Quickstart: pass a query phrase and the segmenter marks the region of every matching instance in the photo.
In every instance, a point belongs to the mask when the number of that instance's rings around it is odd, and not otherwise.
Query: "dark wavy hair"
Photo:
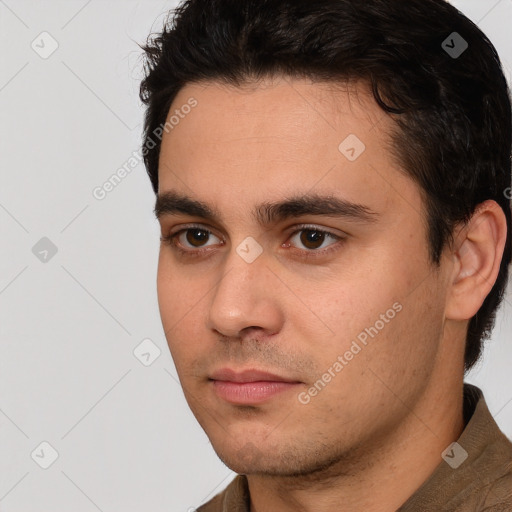
[[[397,130],[391,135],[392,151],[406,174],[419,185],[423,197],[431,261],[439,267],[443,247],[452,243],[454,226],[468,221],[478,205],[489,198],[496,201],[506,214],[508,234],[498,278],[476,315],[469,321],[465,355],[465,370],[469,370],[479,359],[484,340],[489,337],[506,287],[511,256],[511,205],[507,195],[511,185],[511,102],[506,80],[495,48],[477,26],[455,8],[443,0],[185,0],[166,20],[160,33],[150,35],[143,47],[145,76],[140,85],[140,97],[146,108],[143,139],[145,165],[154,191],[158,191],[159,138],[151,150],[146,150],[153,133],[165,123],[172,102],[180,89],[187,84],[205,81],[218,81],[235,85],[263,77],[282,76],[337,82],[351,80],[362,81],[369,86],[378,105],[395,119]],[[463,40],[469,45],[461,55],[455,54],[449,49],[461,50]]]

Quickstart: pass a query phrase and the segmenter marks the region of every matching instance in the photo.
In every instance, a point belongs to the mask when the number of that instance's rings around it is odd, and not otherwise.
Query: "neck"
[[[464,428],[462,390],[462,380],[459,375],[455,383],[453,375],[445,381],[442,389],[438,379],[432,379],[433,384],[409,412],[399,428],[372,440],[329,467],[309,475],[279,477],[264,475],[249,475],[248,480],[251,502],[250,512],[325,512],[336,510],[347,512],[394,512],[408,500],[442,461],[441,454],[450,444],[458,439]]]

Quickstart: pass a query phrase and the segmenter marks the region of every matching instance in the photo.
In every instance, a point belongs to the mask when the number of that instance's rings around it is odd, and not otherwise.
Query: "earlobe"
[[[480,204],[467,224],[459,231],[456,243],[453,248],[455,261],[453,277],[447,299],[446,318],[454,320],[468,320],[475,315],[494,285],[498,275],[500,267],[507,235],[507,228],[505,214],[499,205],[495,201],[489,200]]]

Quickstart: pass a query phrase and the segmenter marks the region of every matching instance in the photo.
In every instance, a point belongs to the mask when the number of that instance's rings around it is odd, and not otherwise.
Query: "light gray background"
[[[152,215],[154,197],[142,162],[101,201],[91,194],[139,150],[143,112],[137,95],[141,71],[139,42],[143,42],[150,31],[159,29],[165,13],[176,2],[119,0],[46,1],[0,0],[0,130],[0,245],[0,512],[190,511],[227,485],[234,474],[219,461],[185,403],[161,327],[156,296],[156,275],[159,229]],[[512,438],[512,390],[510,372],[512,357],[512,296],[509,292],[482,362],[466,380],[482,387],[491,411],[504,432]],[[512,0],[462,0],[453,2],[487,33],[500,53],[510,80]],[[31,250],[42,237],[48,237],[59,251],[42,262]],[[146,366],[134,356],[133,350],[145,339],[142,351]],[[47,470],[39,466],[52,462],[52,449],[40,443],[47,441],[59,456]],[[53,44],[59,47],[48,57]]]

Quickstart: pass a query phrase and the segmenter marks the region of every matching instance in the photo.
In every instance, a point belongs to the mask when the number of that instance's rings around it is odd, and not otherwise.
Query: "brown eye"
[[[201,247],[202,243],[208,240],[210,236],[210,232],[206,230],[197,228],[193,228],[183,231],[186,235],[186,240],[191,246],[196,247]]]
[[[302,230],[300,240],[303,245],[309,249],[316,249],[320,248],[322,244],[325,239],[325,232],[310,229]]]
[[[310,227],[302,227],[295,232],[291,237],[290,240],[295,247],[301,249],[301,246],[310,252],[320,251],[319,250],[329,246],[341,239],[341,237],[312,226]],[[333,241],[325,245],[324,244],[329,238]]]

